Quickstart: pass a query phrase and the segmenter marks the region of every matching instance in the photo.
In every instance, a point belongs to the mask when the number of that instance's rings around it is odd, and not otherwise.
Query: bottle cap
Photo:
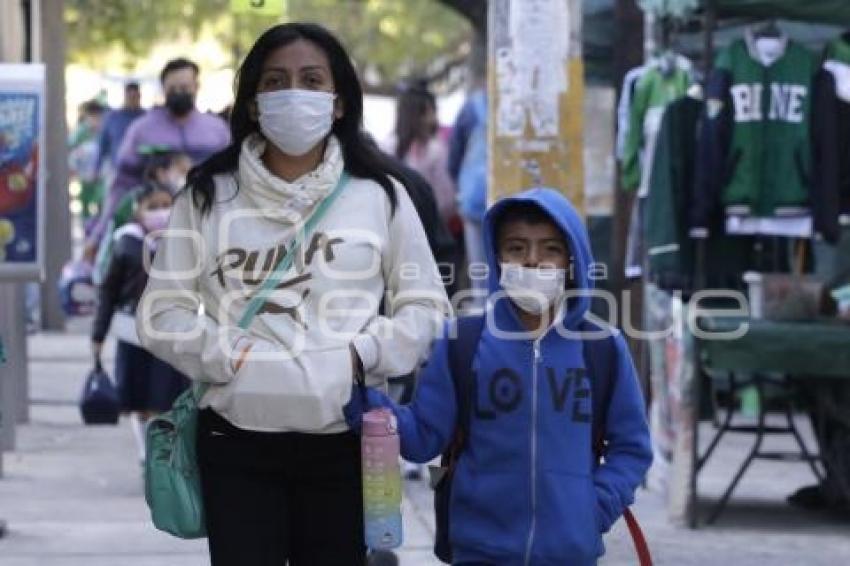
[[[389,436],[397,434],[396,418],[390,409],[381,407],[383,408],[372,409],[363,415],[363,434],[370,436]]]

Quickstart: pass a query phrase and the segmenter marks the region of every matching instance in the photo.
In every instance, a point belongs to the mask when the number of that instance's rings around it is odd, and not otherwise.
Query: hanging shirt
[[[815,71],[814,59],[805,48],[787,39],[757,38],[749,29],[746,36],[720,52],[707,85],[706,117],[701,150],[706,175],[701,178],[692,212],[692,225],[701,230],[707,230],[721,205],[729,221],[726,230],[733,233],[808,236],[805,219],[809,213],[809,185],[811,170],[811,149],[809,133],[812,79]],[[773,221],[754,220],[772,217]]]
[[[689,95],[670,104],[665,111],[657,143],[651,174],[649,196],[644,200],[643,231],[647,254],[648,280],[664,290],[681,290],[687,295],[694,290],[696,263],[695,242],[689,235],[688,211],[693,199],[693,188],[702,174],[697,157],[698,136],[704,114],[704,102]],[[753,268],[753,239],[741,236],[728,236],[718,231],[705,242],[701,268],[705,284],[712,288],[736,288],[740,283],[740,274]]]
[[[629,128],[631,108],[632,103],[637,82],[647,70],[648,65],[642,65],[632,69],[625,75],[618,105],[617,114],[617,126],[616,153],[617,159],[622,163],[625,159]]]
[[[683,57],[667,54],[650,61],[635,86],[635,92],[630,112],[623,164],[622,185],[627,190],[637,189],[639,199],[635,202],[630,220],[627,240],[625,274],[627,278],[639,278],[642,274],[646,254],[643,239],[644,200],[648,194],[650,171],[661,121],[666,106],[685,94],[691,81],[691,63]]]
[[[827,242],[836,243],[840,237],[842,224],[850,225],[850,33],[830,43],[827,47],[824,64],[816,76],[813,92],[812,136],[814,164],[812,190],[812,204],[815,232],[821,235]]]
[[[652,162],[655,143],[664,109],[667,105],[685,94],[691,82],[690,64],[686,59],[679,57],[674,60],[672,69],[666,70],[661,68],[660,59],[654,60],[637,82],[631,107],[623,161],[622,186],[627,190],[638,190],[639,197],[645,197],[648,190],[648,170]]]

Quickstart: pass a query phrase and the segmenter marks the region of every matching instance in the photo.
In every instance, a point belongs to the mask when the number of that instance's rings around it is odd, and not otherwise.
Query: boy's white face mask
[[[258,121],[263,135],[281,151],[289,156],[302,156],[312,149],[330,133],[333,123],[335,93],[297,89],[285,89],[257,94]]]
[[[531,314],[540,315],[554,305],[564,295],[566,280],[566,270],[552,267],[526,268],[519,264],[507,263],[501,263],[501,271],[500,284],[511,299],[519,308]]]

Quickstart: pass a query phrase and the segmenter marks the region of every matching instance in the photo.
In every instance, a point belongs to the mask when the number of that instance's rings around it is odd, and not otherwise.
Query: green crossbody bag
[[[206,537],[206,530],[199,472],[197,463],[196,442],[199,402],[208,389],[210,384],[202,383],[186,391],[175,400],[171,410],[150,420],[146,433],[145,496],[155,528],[187,540]],[[293,263],[295,251],[300,247],[342,191],[349,178],[344,171],[335,188],[318,206],[306,223],[303,230],[298,230],[292,245],[256,294],[251,298],[239,323],[240,328],[247,329],[267,297],[274,289]]]

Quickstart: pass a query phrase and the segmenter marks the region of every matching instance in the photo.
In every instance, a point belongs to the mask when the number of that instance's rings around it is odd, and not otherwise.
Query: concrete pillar
[[[34,27],[40,28],[34,35],[34,59],[45,63],[47,80],[46,89],[47,128],[46,133],[46,167],[47,173],[46,186],[47,200],[45,225],[50,227],[46,233],[46,278],[41,287],[42,328],[50,330],[64,330],[65,320],[56,287],[63,264],[71,257],[71,225],[69,207],[67,151],[67,133],[65,105],[65,95],[66,31],[63,17],[64,0],[51,0],[35,3],[33,15]]]

